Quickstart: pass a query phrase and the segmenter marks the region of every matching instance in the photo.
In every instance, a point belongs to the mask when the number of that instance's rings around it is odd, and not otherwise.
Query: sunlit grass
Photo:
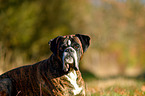
[[[89,92],[88,96],[92,95],[90,96],[145,96],[145,85],[144,81],[141,81],[133,79],[132,79],[117,78],[113,79],[99,80],[94,80],[86,81],[87,84],[89,88],[88,90],[90,93]]]

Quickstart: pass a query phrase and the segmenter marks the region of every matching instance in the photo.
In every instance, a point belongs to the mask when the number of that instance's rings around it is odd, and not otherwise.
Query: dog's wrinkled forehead
[[[65,45],[67,47],[73,46],[75,44],[79,44],[81,47],[81,42],[78,37],[77,37],[73,35],[66,35],[68,36],[63,36],[59,38],[61,39],[57,42],[61,45]]]

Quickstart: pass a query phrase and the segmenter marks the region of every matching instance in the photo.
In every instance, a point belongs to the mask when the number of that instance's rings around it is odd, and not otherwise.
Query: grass
[[[90,96],[145,96],[145,82],[140,80],[133,79],[129,79],[121,77],[117,78],[109,79],[97,79],[87,80],[87,79],[85,80],[88,87],[89,94],[87,95]]]
[[[134,88],[130,87],[124,87],[126,88],[118,86],[113,86],[115,87],[111,87],[101,91],[96,92],[98,93],[91,94],[91,96],[145,96],[145,93],[140,89],[133,87]]]

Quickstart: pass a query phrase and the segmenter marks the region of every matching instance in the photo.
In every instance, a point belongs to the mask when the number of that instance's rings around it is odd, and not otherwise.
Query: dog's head
[[[79,69],[78,65],[82,55],[87,49],[90,44],[90,37],[85,35],[77,34],[75,35],[59,36],[49,41],[50,48],[54,55],[58,57],[57,58],[62,62],[62,70],[65,72],[67,72],[73,69],[77,70]]]

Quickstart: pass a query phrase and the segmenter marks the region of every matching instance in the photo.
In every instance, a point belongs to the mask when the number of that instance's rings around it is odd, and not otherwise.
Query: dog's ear
[[[89,46],[90,44],[90,37],[86,35],[77,34],[74,36],[77,36],[80,40],[82,44],[83,50],[83,52],[85,52]]]
[[[60,39],[61,36],[59,36],[55,38],[50,40],[48,43],[50,47],[50,49],[56,56],[57,52],[57,48],[58,44],[57,44],[59,39]]]

